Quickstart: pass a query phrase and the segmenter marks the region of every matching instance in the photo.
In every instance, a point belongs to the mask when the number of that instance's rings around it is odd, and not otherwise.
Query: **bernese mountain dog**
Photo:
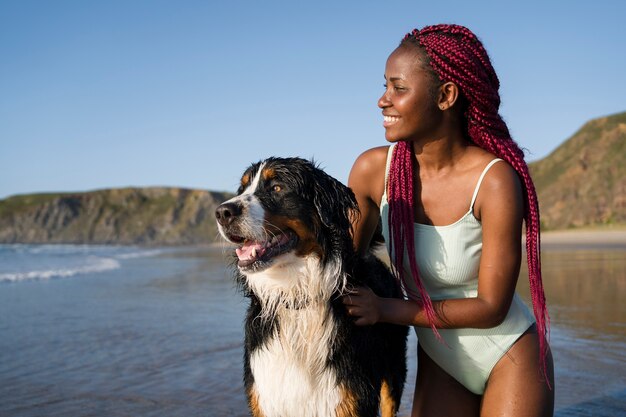
[[[378,295],[386,297],[401,297],[400,290],[388,267],[373,255],[363,256],[356,255],[351,237],[352,216],[358,215],[357,203],[351,190],[309,161],[299,158],[270,158],[250,166],[243,174],[237,196],[221,204],[215,212],[220,234],[235,246],[237,281],[250,302],[245,322],[244,383],[250,409],[254,417],[353,417],[378,416],[391,417],[397,413],[406,376],[406,347],[407,327],[383,323],[367,326],[356,326],[345,310],[340,298],[354,286],[367,285]]]

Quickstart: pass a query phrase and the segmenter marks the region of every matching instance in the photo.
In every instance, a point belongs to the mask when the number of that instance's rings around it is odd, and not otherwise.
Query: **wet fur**
[[[352,286],[367,285],[382,297],[400,297],[395,280],[386,266],[374,256],[359,257],[354,251],[351,236],[351,217],[359,214],[352,191],[307,160],[296,158],[271,158],[249,166],[243,176],[238,195],[222,205],[221,219],[218,223],[220,233],[228,240],[241,242],[240,238],[259,241],[287,231],[297,235],[297,242],[292,250],[268,261],[237,269],[237,281],[250,301],[245,324],[244,381],[250,409],[255,417],[290,416],[377,416],[382,397],[384,417],[393,416],[398,409],[406,375],[406,327],[382,323],[371,326],[356,326],[346,312],[340,297]]]

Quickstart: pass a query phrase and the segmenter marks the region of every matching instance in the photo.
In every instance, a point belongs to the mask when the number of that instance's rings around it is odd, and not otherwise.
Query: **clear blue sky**
[[[385,59],[409,29],[435,23],[457,23],[467,25],[483,40],[501,81],[502,113],[518,143],[528,150],[527,159],[532,161],[546,156],[590,119],[626,110],[626,1],[388,1],[132,1],[0,0],[0,198],[15,194],[56,191],[81,191],[122,186],[175,186],[234,191],[245,166],[269,155],[313,157],[331,174],[345,182],[352,163],[362,150],[385,143],[381,114],[375,103],[382,93]]]

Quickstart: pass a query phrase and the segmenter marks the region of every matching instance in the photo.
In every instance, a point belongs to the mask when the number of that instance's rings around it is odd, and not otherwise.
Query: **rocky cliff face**
[[[590,121],[548,156],[530,165],[531,174],[535,183],[539,198],[542,226],[546,229],[561,229],[597,225],[626,225],[626,112]]]
[[[0,201],[0,243],[59,243],[170,245],[211,243],[217,239],[217,231],[213,212],[218,204],[230,197],[227,193],[175,188],[126,188],[67,194],[39,194],[16,196]]]

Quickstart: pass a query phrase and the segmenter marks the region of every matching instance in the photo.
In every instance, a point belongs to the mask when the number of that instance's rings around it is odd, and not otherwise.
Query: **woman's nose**
[[[378,107],[382,109],[383,108],[389,107],[391,105],[390,101],[388,97],[387,91],[385,91],[378,101]]]

